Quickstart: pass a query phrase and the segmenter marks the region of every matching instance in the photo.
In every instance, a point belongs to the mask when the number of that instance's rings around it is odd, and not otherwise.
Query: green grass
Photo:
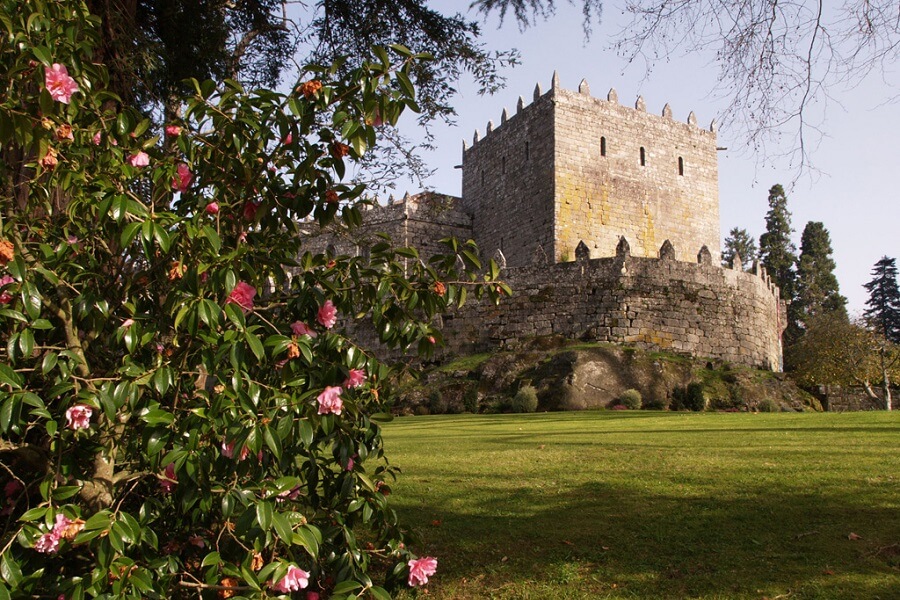
[[[416,552],[438,557],[440,570],[429,586],[428,598],[634,598],[773,599],[900,598],[900,416],[883,413],[805,414],[688,414],[637,412],[603,412],[409,417],[396,420],[385,428],[388,455],[404,471],[391,496],[403,522],[421,538]]]

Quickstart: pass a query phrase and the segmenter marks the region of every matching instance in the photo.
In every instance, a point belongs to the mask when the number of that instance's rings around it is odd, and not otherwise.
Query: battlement
[[[592,96],[589,85],[586,79],[582,79],[578,87],[577,93],[592,98],[596,102],[606,102],[618,105],[618,94],[614,87],[609,89],[606,100]],[[501,113],[499,126],[503,126],[506,122],[520,114],[528,107],[523,97],[519,95],[515,114],[511,116],[505,106]],[[551,82],[551,87],[545,95],[553,96],[557,94],[571,94],[576,93],[560,87],[558,74],[554,72]],[[646,103],[642,95],[638,95],[635,101],[633,110],[642,113],[647,113]],[[673,114],[670,104],[666,102],[658,118],[674,121]],[[694,111],[690,111],[683,124],[705,131],[698,127],[698,122]],[[533,101],[539,101],[545,94],[539,81],[535,86],[533,96]],[[472,145],[476,145],[483,139],[478,128],[473,134]],[[713,134],[717,134],[717,123],[714,118],[706,131]],[[492,134],[495,128],[493,121],[489,121],[485,129],[486,135]],[[463,139],[463,153],[469,149],[468,143]],[[648,113],[649,118],[655,116]],[[623,107],[626,111],[630,109]]]

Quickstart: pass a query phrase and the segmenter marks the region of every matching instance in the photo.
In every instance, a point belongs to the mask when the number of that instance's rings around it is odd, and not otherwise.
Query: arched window
[[[682,157],[678,157],[678,174],[681,176],[685,175],[684,174],[684,161]]]
[[[642,166],[646,166],[646,152],[644,147],[640,147],[640,165]]]
[[[607,155],[607,151],[606,138],[602,136],[600,139],[600,154],[605,157]]]

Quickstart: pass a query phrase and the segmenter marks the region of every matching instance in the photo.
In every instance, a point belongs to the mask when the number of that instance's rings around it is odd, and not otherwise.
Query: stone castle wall
[[[513,347],[530,336],[560,335],[566,338],[619,343],[729,361],[738,364],[774,370],[781,370],[781,333],[784,327],[784,306],[778,292],[763,271],[758,273],[720,267],[709,262],[707,253],[705,264],[683,262],[668,258],[631,257],[626,251],[619,256],[591,259],[583,256],[575,261],[553,265],[537,264],[504,270],[501,276],[513,289],[514,297],[504,299],[499,306],[483,301],[443,318],[443,329],[447,356],[462,352],[480,352],[499,347]]]
[[[462,198],[461,209],[473,216],[473,234],[481,249],[489,255],[499,248],[511,266],[529,265],[536,252],[552,253],[553,244],[554,162],[555,150],[553,120],[554,105],[551,93],[542,95],[536,89],[534,102],[526,108],[520,99],[517,115],[508,119],[506,110],[497,129],[489,122],[485,137],[481,139],[477,131],[472,147],[463,151]]]
[[[606,101],[592,97],[585,81],[577,92],[561,89],[555,76],[551,90],[542,95],[538,86],[532,103],[526,107],[521,97],[513,117],[504,110],[499,127],[490,122],[483,138],[476,132],[472,147],[463,149],[463,210],[473,215],[476,238],[488,255],[500,248],[511,266],[528,265],[539,247],[556,262],[571,260],[578,242],[584,241],[594,253],[610,253],[621,235],[630,240],[635,256],[654,257],[663,240],[669,239],[679,251],[678,260],[691,261],[690,250],[706,245],[716,262],[720,256],[716,140],[714,126],[707,130],[697,127],[693,112],[686,123],[675,121],[667,104],[661,116],[648,114],[640,97],[634,109],[619,105],[613,90]]]
[[[424,192],[397,200],[391,200],[388,204],[363,208],[363,225],[349,232],[337,227],[322,228],[311,222],[305,234],[304,250],[316,253],[329,253],[333,255],[364,256],[370,246],[380,240],[377,233],[389,234],[393,247],[415,247],[423,258],[448,252],[447,247],[439,243],[441,239],[452,236],[462,240],[471,239],[473,226],[471,216],[458,209],[460,199],[452,196],[428,192]]]

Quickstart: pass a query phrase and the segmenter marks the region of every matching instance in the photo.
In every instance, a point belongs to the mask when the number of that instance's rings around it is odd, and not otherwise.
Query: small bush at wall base
[[[779,412],[779,406],[773,399],[769,398],[763,398],[757,405],[757,411],[762,412]]]
[[[642,397],[640,392],[635,389],[629,389],[624,391],[618,399],[617,404],[624,406],[630,410],[639,410],[642,406]]]
[[[532,385],[523,385],[518,391],[511,402],[511,408],[514,413],[527,413],[536,412],[538,405],[537,391]]]
[[[428,407],[430,411],[430,414],[443,414],[447,413],[449,404],[447,400],[444,398],[442,393],[438,390],[433,390],[429,396]]]
[[[642,408],[649,410],[665,410],[669,408],[670,401],[668,397],[662,396],[652,396],[652,397],[643,402]]]
[[[703,385],[698,382],[694,382],[685,387],[678,387],[673,390],[673,396],[670,408],[673,410],[680,410],[703,411],[706,407],[706,400],[703,393]]]
[[[470,413],[477,414],[479,411],[479,399],[477,387],[474,386],[467,389],[463,397],[464,410]]]

